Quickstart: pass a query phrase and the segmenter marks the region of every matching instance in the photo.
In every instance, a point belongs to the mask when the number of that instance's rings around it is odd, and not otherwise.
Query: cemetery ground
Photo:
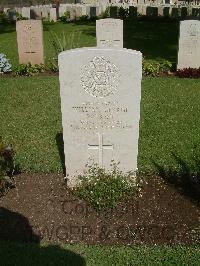
[[[200,174],[199,125],[200,108],[199,79],[181,79],[173,77],[143,78],[138,165],[140,176],[146,176],[146,183],[138,194],[121,199],[113,209],[100,213],[95,211],[86,201],[78,199],[67,192],[63,178],[63,171],[64,165],[58,76],[20,77],[2,77],[0,79],[0,133],[3,137],[4,142],[12,144],[16,153],[15,163],[18,168],[18,174],[14,177],[17,186],[0,199],[1,212],[0,221],[4,217],[3,226],[0,230],[3,239],[12,241],[0,241],[0,253],[2,265],[40,265],[66,265],[67,259],[70,265],[126,265],[153,265],[200,265],[199,251],[200,230],[199,225],[199,186],[198,179]],[[174,21],[164,21],[150,24],[140,20],[131,26],[128,21],[125,30],[125,47],[141,50],[148,60],[169,60],[174,63],[176,62],[178,35],[178,23]],[[51,44],[51,30],[62,36],[62,31],[81,32],[81,36],[75,34],[73,43],[67,43],[66,48],[72,48],[86,46],[95,46],[95,23],[91,22],[84,24],[67,24],[57,23],[44,25],[45,53],[47,61],[54,56],[54,50]],[[14,65],[18,65],[15,27],[8,25],[0,30],[0,51],[4,52]],[[27,242],[31,240],[34,244],[14,243],[19,240]],[[99,244],[98,246],[82,245],[87,244]],[[71,245],[62,243],[80,243]],[[138,246],[128,246],[135,244],[143,244]],[[13,219],[15,223],[13,228]]]

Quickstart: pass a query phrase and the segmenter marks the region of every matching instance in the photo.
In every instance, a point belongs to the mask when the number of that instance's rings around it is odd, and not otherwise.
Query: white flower
[[[7,61],[9,61],[3,53],[0,53],[0,73],[6,73],[11,71],[11,69],[12,65]]]

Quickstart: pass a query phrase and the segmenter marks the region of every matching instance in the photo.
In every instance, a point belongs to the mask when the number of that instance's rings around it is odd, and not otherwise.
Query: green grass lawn
[[[200,80],[172,78],[143,78],[142,85],[141,120],[140,127],[139,156],[138,160],[140,170],[152,173],[163,167],[171,171],[182,167],[183,162],[188,162],[192,170],[199,166],[200,154],[199,146],[200,144],[200,125],[198,122],[200,115]],[[30,78],[23,77],[19,78],[1,78],[0,81],[0,135],[2,135],[6,143],[12,143],[16,151],[16,160],[23,171],[27,171],[62,172],[62,167],[57,144],[58,138],[62,132],[59,89],[58,77],[32,77]]]
[[[149,247],[145,246],[141,247],[112,247],[98,246],[76,245],[64,245],[54,246],[50,245],[20,244],[5,242],[0,242],[0,256],[1,260],[0,264],[4,266],[12,265],[19,266],[34,265],[41,266],[54,265],[85,266],[83,265],[92,266],[109,266],[113,265],[120,266],[132,266],[140,265],[142,266],[146,265],[150,266],[157,265],[175,265],[179,266],[188,265],[200,265],[200,251],[198,246],[190,247],[177,246],[171,247],[167,246],[159,247]]]
[[[174,63],[176,62],[178,38],[178,22],[170,20],[144,21],[136,20],[138,21],[124,21],[124,47],[127,48],[139,50],[142,52],[144,57],[148,60],[158,61],[169,60]],[[52,32],[57,34],[57,35],[61,41],[63,38],[63,33],[68,39],[66,47],[68,49],[80,47],[96,46],[96,35],[95,22],[81,23],[82,22],[64,24],[63,22],[53,23],[44,22],[44,42],[45,58],[46,64],[55,57],[55,51],[52,44]],[[17,46],[15,25],[0,25],[0,53],[5,53],[13,65],[18,65],[18,60]]]

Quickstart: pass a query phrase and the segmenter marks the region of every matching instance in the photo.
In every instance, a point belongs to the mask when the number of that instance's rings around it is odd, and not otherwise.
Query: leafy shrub
[[[172,63],[168,61],[164,61],[160,63],[156,62],[148,62],[143,59],[143,75],[146,76],[150,76],[154,77],[158,76],[163,73],[167,73],[171,72],[173,67]]]
[[[49,61],[49,62],[46,66],[46,70],[49,71],[56,73],[60,70],[59,69],[57,62],[56,63],[54,59],[54,61],[53,60]]]
[[[45,69],[44,65],[40,64],[42,65],[31,65],[30,63],[28,64],[21,64],[15,67],[13,70],[14,75],[19,76],[33,76],[37,74],[41,73],[45,71]]]
[[[13,150],[11,146],[6,146],[4,145],[1,137],[0,138],[0,196],[4,194],[6,192],[11,188],[14,187],[14,182],[12,178],[10,177],[12,176],[14,171],[14,167],[13,158],[14,154]]]
[[[159,75],[160,71],[160,67],[159,63],[152,63],[144,61],[143,62],[143,75],[146,76],[150,76],[154,77]]]
[[[97,211],[101,211],[105,210],[109,208],[113,208],[122,197],[129,193],[133,193],[139,191],[142,184],[141,180],[139,181],[131,172],[126,174],[122,173],[118,168],[116,164],[113,164],[113,169],[107,172],[102,168],[95,164],[96,165],[88,166],[88,170],[84,174],[77,177],[78,181],[78,185],[72,189],[73,193],[82,199],[87,200]]]
[[[28,18],[22,16],[20,13],[16,12],[16,15],[17,21],[24,20],[28,20]]]
[[[181,78],[200,78],[200,67],[199,69],[191,68],[183,68],[185,69],[180,69],[176,71],[176,75]]]
[[[11,72],[11,68],[12,66],[9,62],[9,61],[3,53],[0,53],[0,73],[6,73]]]
[[[66,22],[65,23],[70,21],[70,12],[68,11],[67,10],[64,14],[64,16],[61,16],[60,19],[62,22]]]
[[[85,22],[90,21],[90,19],[88,15],[82,15],[81,17],[77,17],[76,20],[79,21]]]
[[[110,15],[110,7],[107,7],[105,11],[104,11],[100,17],[103,18],[108,18]]]

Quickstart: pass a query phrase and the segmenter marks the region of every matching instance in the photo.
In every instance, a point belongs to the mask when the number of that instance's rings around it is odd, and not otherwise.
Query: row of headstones
[[[56,22],[58,18],[64,16],[67,12],[69,15],[69,20],[73,20],[80,17],[84,16],[88,16],[89,18],[98,16],[101,14],[102,10],[99,6],[94,6],[78,5],[80,4],[73,5],[67,4],[59,7],[58,9],[53,7],[48,6],[32,7],[25,7],[12,9],[6,8],[4,8],[4,13],[9,15],[10,19],[13,21],[17,20],[16,19],[16,13],[17,13],[23,17],[21,18],[32,19],[45,19]]]
[[[59,72],[62,118],[66,173],[67,182],[71,186],[75,186],[77,182],[76,177],[84,172],[86,165],[94,163],[109,171],[111,162],[119,163],[120,170],[125,173],[131,171],[135,176],[137,171],[138,144],[139,134],[140,108],[142,68],[142,54],[139,52],[123,48],[123,21],[115,19],[97,20],[97,48],[86,48],[63,52],[59,56]],[[179,58],[178,67],[187,66],[200,67],[200,21],[181,21],[179,49]]]
[[[102,11],[101,7],[96,6],[74,5],[66,5],[61,7],[58,9],[49,7],[42,6],[44,7],[30,7],[16,8],[17,11],[5,9],[4,12],[8,13],[10,18],[12,21],[16,20],[16,12],[18,12],[23,18],[32,19],[40,19],[44,18],[55,22],[59,19],[58,18],[63,16],[68,12],[68,19],[71,20],[84,16],[88,16],[89,18],[94,17],[101,15]],[[140,15],[148,16],[152,16],[156,17],[157,16],[172,17],[177,18],[190,16],[200,18],[200,8],[190,7],[185,7],[165,6],[161,6],[155,7],[157,6],[138,5],[136,6],[129,6],[129,17],[134,18]],[[119,7],[115,6],[111,6],[109,12],[111,18],[117,18],[119,14]]]
[[[82,3],[89,4],[97,4],[97,5],[103,2],[108,5],[113,5],[124,6],[125,8],[131,5],[143,4],[154,5],[169,4],[174,5],[172,4],[181,5],[200,5],[200,1],[198,0],[189,0],[191,1],[185,0],[178,0],[180,1],[174,0],[99,0],[93,1],[95,0],[83,0]]]
[[[19,63],[44,64],[43,45],[43,29],[41,20],[24,20],[22,21],[18,21],[16,25],[19,57]],[[199,68],[200,66],[200,21],[194,20],[187,20],[180,23],[179,51],[178,56],[178,61],[177,68],[188,68],[186,67]],[[112,48],[123,48],[123,21],[118,19],[102,19],[96,21],[96,27],[97,47]]]
[[[168,17],[172,17],[176,18],[189,16],[196,17],[200,17],[200,8],[194,7],[189,7],[185,6],[179,7],[166,5],[154,6],[142,5],[139,5],[135,6],[129,6],[129,16],[130,18],[134,18],[138,16],[138,15],[149,16],[157,17],[158,16]],[[114,6],[110,7],[110,17],[115,18],[117,18],[119,14],[119,7],[117,6]]]

